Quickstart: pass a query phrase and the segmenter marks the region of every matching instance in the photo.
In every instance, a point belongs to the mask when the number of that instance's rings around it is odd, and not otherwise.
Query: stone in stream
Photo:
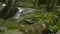
[[[6,28],[5,26],[0,26],[0,33],[1,33],[5,32]]]

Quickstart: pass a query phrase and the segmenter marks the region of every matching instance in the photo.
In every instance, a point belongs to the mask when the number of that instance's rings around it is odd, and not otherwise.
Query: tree
[[[2,10],[0,16],[1,17],[5,19],[11,17],[17,10],[17,4],[16,6],[17,1],[15,0],[8,0],[8,2],[4,8]]]
[[[47,12],[51,12],[55,11],[55,7],[56,3],[57,0],[46,0],[46,5],[45,3],[46,10]]]

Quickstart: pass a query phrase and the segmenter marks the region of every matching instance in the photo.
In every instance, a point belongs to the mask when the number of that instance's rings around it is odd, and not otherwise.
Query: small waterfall
[[[20,18],[20,16],[21,14],[19,13],[23,11],[23,9],[19,8],[17,9],[19,10],[12,18],[12,19],[16,19]]]
[[[33,13],[35,9],[28,8],[24,8],[18,7],[18,11],[19,10],[12,18],[13,19],[19,19],[20,17],[25,15],[29,13]]]

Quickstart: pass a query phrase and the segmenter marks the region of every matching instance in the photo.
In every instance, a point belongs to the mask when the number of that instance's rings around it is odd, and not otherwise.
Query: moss
[[[20,27],[16,25],[9,25],[11,26],[7,26],[8,31],[9,30],[13,30],[21,28]]]
[[[2,34],[5,30],[0,29],[0,31]]]

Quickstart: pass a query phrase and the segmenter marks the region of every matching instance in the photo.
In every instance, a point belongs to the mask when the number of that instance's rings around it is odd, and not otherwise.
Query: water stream
[[[16,14],[14,15],[13,15],[12,19],[18,19],[23,15],[25,15],[29,13],[33,13],[34,9],[28,8],[24,8],[18,7],[18,10]],[[7,30],[7,28],[5,27],[0,27],[0,29],[6,30],[2,33],[0,31],[0,34],[24,34],[18,30]],[[3,3],[2,5],[3,7],[7,5]]]
[[[28,8],[24,8],[18,7],[18,11],[17,12],[12,18],[13,19],[18,19],[22,16],[26,15],[30,13],[33,13],[35,9]]]

